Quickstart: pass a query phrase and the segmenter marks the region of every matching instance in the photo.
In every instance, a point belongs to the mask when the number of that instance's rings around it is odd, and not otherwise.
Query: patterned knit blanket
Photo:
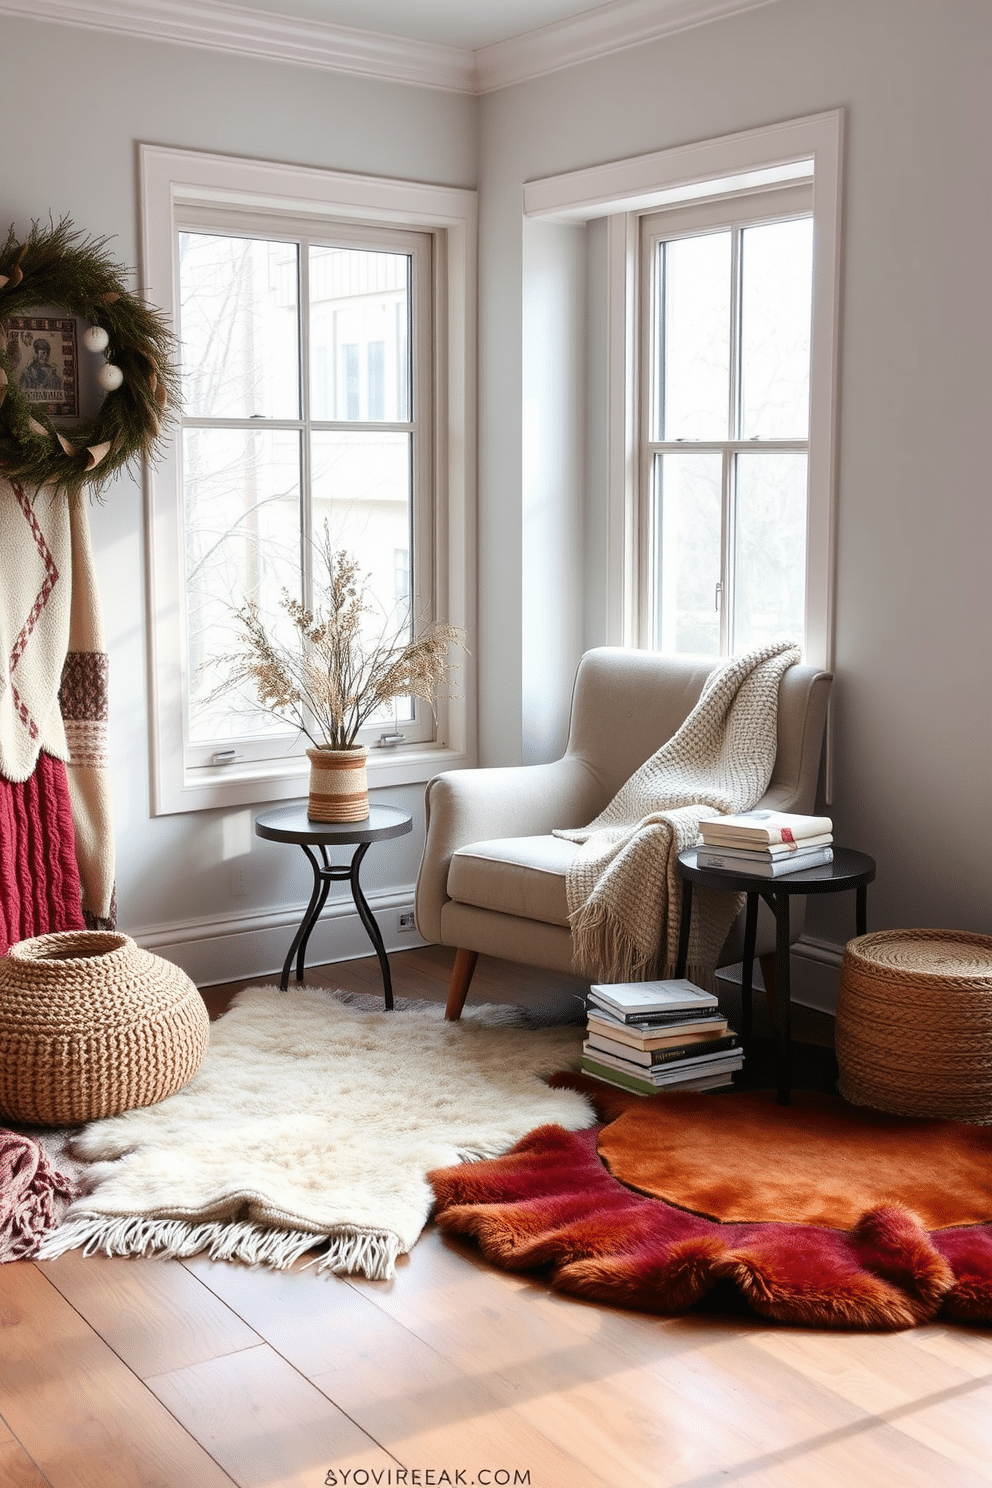
[[[73,1195],[72,1185],[52,1164],[40,1144],[25,1135],[6,1129],[0,1129],[0,1263],[34,1256],[45,1234],[58,1226]]]
[[[700,819],[751,809],[765,794],[776,759],[779,685],[784,672],[801,658],[798,647],[782,642],[769,645],[717,667],[708,678],[696,706],[673,737],[633,774],[602,813],[584,829],[558,830],[555,835],[582,845],[570,866],[566,884],[576,970],[605,981],[625,981],[673,974],[678,942],[680,894],[675,862],[680,851],[696,844]],[[702,890],[695,894],[687,976],[703,986],[711,986],[718,955],[742,903],[741,896]]]

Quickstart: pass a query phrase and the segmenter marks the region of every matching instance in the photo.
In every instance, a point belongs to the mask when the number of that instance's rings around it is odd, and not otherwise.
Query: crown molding
[[[471,94],[476,92],[474,54],[470,51],[265,12],[219,0],[129,0],[125,10],[113,0],[0,0],[0,12],[29,19],[66,24],[147,39],[172,42],[235,54]]]
[[[468,94],[483,94],[711,22],[773,4],[779,0],[613,0],[574,17],[474,51],[369,32],[296,17],[275,14],[220,0],[132,0],[123,8],[118,0],[0,0],[0,14],[203,48]]]
[[[778,0],[616,0],[571,18],[475,51],[477,92],[482,94],[532,79],[669,35],[772,4]]]

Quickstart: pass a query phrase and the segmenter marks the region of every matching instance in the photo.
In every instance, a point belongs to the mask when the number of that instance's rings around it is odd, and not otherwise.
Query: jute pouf
[[[33,938],[14,945],[0,964],[0,1109],[9,1118],[32,1125],[55,1126],[78,1124],[158,1102],[185,1085],[199,1067],[207,1044],[209,1024],[205,1006],[194,984],[179,967],[137,946],[129,936],[112,932],[66,931]]]
[[[992,937],[957,931],[902,929],[865,934],[850,941],[845,948],[838,996],[835,1032],[840,1094],[851,1103],[901,1115],[992,1124]]]

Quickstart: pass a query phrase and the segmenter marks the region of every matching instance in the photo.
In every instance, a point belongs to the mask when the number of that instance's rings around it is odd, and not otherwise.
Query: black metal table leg
[[[376,921],[366,901],[359,882],[359,869],[369,844],[363,843],[357,849],[352,860],[349,876],[354,902],[377,955],[382,973],[385,1005],[386,1010],[392,1010],[394,1006],[389,963],[382,938]]]
[[[779,1050],[777,1080],[777,1104],[788,1106],[791,1102],[791,995],[790,972],[790,907],[789,896],[783,892],[773,895],[776,924],[776,980]]]
[[[309,847],[302,845],[310,858],[314,873],[321,878],[321,889],[315,906],[308,912],[306,928],[297,951],[296,981],[302,983],[304,979],[305,959],[309,938],[325,907],[331,882],[341,875],[330,865],[326,847],[320,844],[322,867],[318,866]]]
[[[750,1037],[752,1029],[753,995],[753,967],[756,939],[758,904],[758,894],[748,892],[746,904],[743,951],[741,994],[742,998],[742,1036],[745,1040]]]
[[[678,947],[674,974],[676,978],[682,978],[686,975],[692,905],[693,886],[688,879],[683,879]]]
[[[859,885],[856,890],[856,934],[860,936],[867,933],[867,885]]]
[[[302,982],[302,967],[307,942],[320,910],[323,906],[322,897],[325,901],[327,890],[317,858],[305,844],[301,844],[311,865],[314,877],[314,881],[310,899],[302,920],[290,947],[283,967],[279,986],[282,991],[287,991],[290,972],[294,958],[299,950],[299,959],[297,969],[297,980]]]

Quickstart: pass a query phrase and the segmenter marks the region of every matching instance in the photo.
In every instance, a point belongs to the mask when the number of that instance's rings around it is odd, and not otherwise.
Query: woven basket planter
[[[892,930],[855,937],[845,948],[837,1003],[836,1040],[840,1095],[853,1104],[902,1115],[992,1124],[992,937],[953,930]]]
[[[128,936],[111,932],[65,931],[21,941],[0,962],[0,1111],[16,1121],[41,1126],[74,1125],[158,1102],[185,1085],[199,1067],[208,1041],[208,1014],[193,982],[175,965],[138,947]]]

